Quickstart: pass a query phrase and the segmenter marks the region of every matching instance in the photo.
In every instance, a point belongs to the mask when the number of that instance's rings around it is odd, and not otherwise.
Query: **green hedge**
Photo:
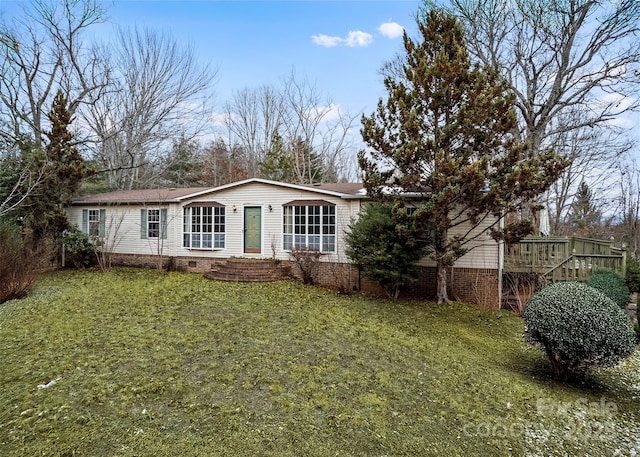
[[[608,270],[598,270],[587,280],[586,284],[600,291],[621,307],[626,308],[630,300],[630,292],[623,277],[614,271]]]

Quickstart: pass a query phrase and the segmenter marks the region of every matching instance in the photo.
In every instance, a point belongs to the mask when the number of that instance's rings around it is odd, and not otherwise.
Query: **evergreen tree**
[[[397,72],[386,77],[384,82],[388,95],[386,102],[380,99],[376,112],[362,118],[362,136],[369,149],[359,153],[359,163],[364,172],[364,186],[375,200],[398,200],[397,206],[410,196],[419,202],[415,213],[417,237],[430,235],[431,239],[428,255],[435,261],[437,270],[437,302],[449,301],[447,290],[447,271],[457,259],[468,251],[470,242],[485,234],[479,228],[483,223],[524,207],[554,182],[566,165],[553,151],[546,151],[533,155],[526,144],[519,142],[513,94],[494,69],[472,66],[465,45],[463,29],[455,18],[439,9],[433,8],[417,21],[421,42],[404,35],[404,54]],[[531,221],[522,221],[509,224],[503,229],[493,222],[492,235],[496,238],[517,239],[534,230]],[[460,234],[449,233],[455,227],[469,227]]]
[[[28,202],[24,209],[26,225],[33,230],[34,242],[38,242],[48,236],[57,239],[68,226],[68,221],[64,208],[79,188],[83,179],[91,174],[93,170],[87,167],[82,157],[74,144],[73,135],[69,130],[72,120],[65,95],[60,90],[54,98],[53,105],[48,115],[51,127],[50,131],[46,133],[48,140],[44,153],[39,153],[37,159],[44,170],[43,176],[35,192],[29,197]]]
[[[310,184],[320,182],[325,182],[329,174],[325,172],[323,161],[321,156],[315,152],[313,146],[306,141],[299,137],[289,143],[285,143],[280,135],[276,132],[273,137],[270,148],[266,153],[263,160],[260,164],[260,177],[277,181],[302,184]]]
[[[302,184],[310,184],[324,182],[324,166],[322,158],[314,149],[310,143],[299,137],[290,145],[291,155],[294,166],[294,170],[296,177],[296,182]]]
[[[575,231],[575,235],[586,236],[590,236],[595,226],[599,225],[601,220],[601,213],[594,204],[592,192],[588,185],[584,182],[581,182],[574,197],[569,214],[569,219],[571,224]]]
[[[393,215],[393,210],[391,206],[377,202],[371,202],[364,207],[362,213],[356,222],[350,225],[346,237],[347,248],[345,253],[362,271],[362,275],[379,283],[390,297],[396,299],[402,287],[417,280],[420,272],[417,263],[425,254],[425,241],[411,237],[412,230],[406,230],[404,224],[398,224]],[[410,223],[411,219],[402,208],[405,221]]]
[[[182,135],[172,143],[172,148],[168,155],[164,160],[164,169],[161,176],[164,185],[169,186],[186,187],[203,185],[203,175],[202,156],[200,146],[197,141],[189,140]]]
[[[260,164],[260,176],[261,178],[284,182],[295,183],[296,181],[294,170],[294,164],[291,155],[287,153],[283,140],[279,133],[275,132],[273,136],[270,149],[266,153],[263,160]]]

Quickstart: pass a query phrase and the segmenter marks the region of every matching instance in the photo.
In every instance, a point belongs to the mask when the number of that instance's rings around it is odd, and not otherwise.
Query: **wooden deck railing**
[[[574,237],[528,237],[513,245],[507,247],[505,258],[505,272],[535,272],[545,275],[550,281],[576,280],[580,281],[585,280],[597,269],[611,269],[624,275],[626,254],[624,249],[615,247],[611,241]]]

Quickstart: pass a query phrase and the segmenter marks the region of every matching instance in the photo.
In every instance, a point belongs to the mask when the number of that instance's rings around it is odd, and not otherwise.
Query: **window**
[[[92,237],[103,237],[105,230],[106,209],[84,209],[82,212],[82,231]]]
[[[160,230],[160,209],[148,209],[147,212],[147,238],[159,238]]]
[[[89,209],[88,212],[88,235],[93,236],[100,236],[100,210]]]
[[[336,246],[336,231],[335,206],[328,204],[323,205],[317,204],[297,204],[295,202],[284,206],[283,233],[283,244],[284,250],[301,249],[308,249],[323,252],[335,252]]]
[[[187,248],[196,249],[225,249],[225,208],[222,206],[193,206],[184,208],[183,227],[183,246]]]
[[[146,209],[141,209],[141,220],[140,224],[141,230],[141,238],[158,238],[167,239],[167,209]]]

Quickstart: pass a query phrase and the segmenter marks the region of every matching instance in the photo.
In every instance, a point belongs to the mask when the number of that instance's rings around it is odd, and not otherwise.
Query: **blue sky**
[[[162,0],[102,0],[109,18],[107,23],[94,25],[89,29],[100,40],[108,40],[118,26],[135,26],[169,33],[179,43],[192,46],[201,63],[217,69],[217,76],[213,86],[215,99],[214,113],[222,113],[224,103],[231,99],[234,91],[257,88],[265,84],[277,85],[294,72],[297,81],[306,80],[322,97],[324,102],[332,102],[332,110],[339,109],[343,114],[359,118],[359,113],[372,114],[380,97],[387,97],[378,69],[402,50],[402,31],[405,27],[410,35],[415,35],[415,15],[423,0],[330,0],[318,1],[296,0],[283,1],[213,0],[182,1]],[[17,14],[25,0],[0,0],[0,13],[6,17]],[[355,119],[353,134],[359,138],[360,121]]]
[[[209,64],[218,70],[214,88],[217,103],[213,111],[221,113],[223,103],[231,98],[233,91],[248,88],[256,88],[264,84],[277,84],[294,71],[297,79],[305,78],[344,112],[354,115],[363,112],[370,115],[380,97],[386,97],[379,71],[380,67],[402,49],[401,31],[405,27],[411,36],[415,36],[415,15],[423,0],[333,0],[315,1],[297,0],[281,1],[209,0],[187,1],[153,0],[108,0],[103,2],[109,13],[109,23],[92,28],[102,38],[107,38],[116,25],[145,27],[170,33],[179,42],[192,45],[202,64]],[[0,14],[15,14],[22,0],[0,0]],[[628,126],[637,125],[636,116],[626,115],[621,118],[619,124]]]
[[[193,45],[203,63],[208,63],[219,70],[215,86],[216,98],[220,104],[229,99],[234,90],[257,87],[264,84],[277,83],[295,71],[296,77],[305,78],[342,109],[354,114],[363,110],[368,113],[374,109],[378,99],[385,94],[378,71],[384,62],[392,58],[402,47],[401,31],[404,26],[411,33],[415,28],[414,15],[422,2],[406,0],[379,1],[115,1],[107,3],[111,22],[120,25],[137,25],[170,32],[179,41]],[[108,34],[108,27],[102,27],[103,32]]]

